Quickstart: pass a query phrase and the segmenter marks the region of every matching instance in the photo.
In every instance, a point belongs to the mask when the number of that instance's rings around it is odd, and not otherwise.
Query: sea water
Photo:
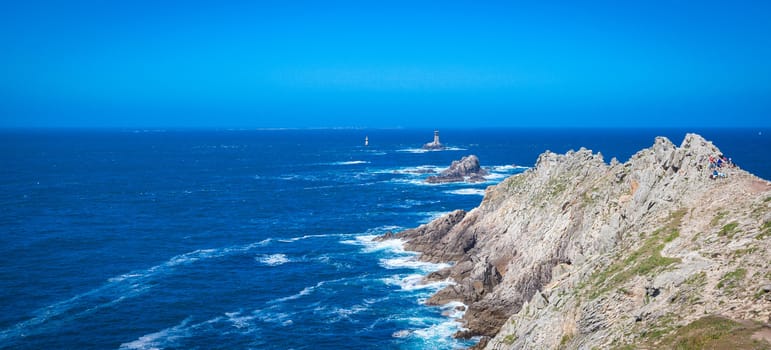
[[[459,302],[439,307],[425,306],[427,298],[453,281],[423,284],[422,276],[449,265],[422,262],[399,241],[375,242],[373,237],[417,226],[456,209],[471,209],[481,202],[485,188],[532,166],[542,151],[563,152],[583,146],[624,161],[639,149],[652,145],[654,136],[667,135],[678,145],[687,130],[441,130],[444,151],[424,151],[419,147],[433,138],[433,130],[35,130],[0,130],[0,349],[452,349],[470,346],[475,340],[457,340],[451,336],[462,328]],[[768,154],[771,147],[767,130],[709,130],[701,132],[744,168],[771,179]],[[475,154],[490,172],[485,183],[427,184],[422,180],[468,154]]]

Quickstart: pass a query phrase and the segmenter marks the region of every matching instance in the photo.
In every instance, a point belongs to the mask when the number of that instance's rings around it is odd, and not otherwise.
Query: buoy
[[[369,141],[368,136],[365,136],[365,146],[368,146],[369,145]]]

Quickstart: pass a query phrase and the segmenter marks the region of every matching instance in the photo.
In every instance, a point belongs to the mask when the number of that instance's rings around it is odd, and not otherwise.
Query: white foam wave
[[[430,150],[419,148],[407,148],[403,149],[399,149],[395,152],[411,153],[417,154],[430,152],[433,151],[437,151],[435,150]]]
[[[264,240],[259,242],[238,246],[227,247],[218,249],[201,249],[175,256],[163,263],[144,270],[134,271],[110,278],[102,286],[74,296],[69,299],[58,302],[37,310],[33,313],[34,317],[4,330],[0,331],[0,343],[4,343],[7,339],[41,333],[60,324],[92,313],[103,308],[113,306],[121,302],[144,294],[153,288],[152,280],[173,273],[178,268],[192,264],[200,260],[224,257],[230,255],[246,253],[254,248],[263,246],[271,241]],[[53,323],[47,328],[46,323]]]
[[[392,337],[397,338],[406,338],[410,336],[412,332],[411,330],[401,330],[394,332],[392,335]]]
[[[380,235],[361,235],[363,236],[358,236],[353,240],[345,240],[340,243],[364,246],[363,247],[363,252],[367,253],[380,252],[388,252],[398,254],[405,254],[404,245],[404,241],[400,239],[391,239],[380,241],[374,240]]]
[[[269,255],[262,255],[254,258],[259,262],[265,265],[272,266],[277,266],[282,265],[291,261],[285,254],[273,254]]]
[[[421,186],[444,186],[451,185],[451,183],[431,183],[427,182],[424,178],[398,178],[390,180],[391,183],[400,184],[405,184]]]
[[[319,238],[334,237],[347,237],[354,236],[351,234],[321,234],[319,235],[307,235],[289,238],[277,239],[277,241],[284,243],[290,243],[302,240]]]
[[[385,225],[374,228],[368,229],[366,232],[367,235],[381,235],[387,232],[395,232],[404,230],[404,227],[396,225]]]
[[[465,304],[458,302],[452,302],[439,307],[442,311],[443,318],[425,317],[427,318],[413,317],[400,318],[399,320],[408,324],[409,329],[403,329],[393,333],[391,337],[400,338],[411,339],[417,343],[416,346],[420,348],[465,348],[471,344],[455,339],[451,336],[459,331],[466,330],[458,320],[462,318],[467,308]],[[470,342],[475,342],[479,339],[471,339]]]
[[[434,165],[418,165],[420,166],[406,167],[394,168],[377,170],[372,173],[389,174],[399,174],[417,176],[427,175],[439,173],[447,169],[447,167],[438,166]]]
[[[169,346],[174,346],[178,340],[185,338],[190,336],[190,331],[187,325],[190,321],[189,317],[174,327],[167,328],[157,332],[144,335],[131,342],[121,344],[119,349],[144,350],[154,350]]]
[[[501,173],[504,172],[509,172],[513,171],[517,169],[517,167],[513,165],[494,165],[490,167],[490,170]]]
[[[365,303],[363,304],[358,304],[348,307],[338,307],[330,308],[323,306],[316,307],[313,311],[315,314],[326,319],[326,322],[335,323],[340,321],[345,320],[353,321],[352,316],[363,312],[369,309],[369,306]]]
[[[430,152],[453,151],[463,151],[467,150],[466,148],[456,147],[446,147],[442,149],[433,149],[413,148],[398,149],[397,152],[411,153],[416,154],[420,154]]]
[[[380,265],[387,269],[410,269],[419,270],[428,273],[432,272],[451,266],[451,265],[444,263],[432,263],[418,260],[416,255],[409,256],[404,256],[380,259]]]
[[[463,188],[465,189],[460,189],[448,191],[444,192],[450,194],[463,195],[479,195],[484,196],[485,192],[485,190],[483,189],[469,188]]]
[[[256,317],[264,322],[275,323],[281,325],[285,327],[293,324],[293,320],[291,319],[292,315],[288,313],[280,313],[262,312]]]
[[[424,275],[416,274],[410,274],[408,275],[394,275],[390,277],[384,278],[381,281],[387,285],[395,286],[399,287],[401,291],[408,291],[425,290],[431,292],[435,292],[455,283],[450,280],[429,282],[424,280]]]
[[[357,160],[353,160],[351,161],[343,161],[330,163],[330,165],[352,165],[367,164],[371,163],[369,161]]]
[[[436,324],[431,325],[430,327],[417,329],[411,331],[410,336],[420,338],[421,341],[426,343],[428,347],[435,348],[447,348],[451,346],[454,348],[458,345],[456,340],[451,336],[459,331],[465,330],[460,323],[453,319]]]
[[[459,319],[463,317],[465,313],[468,308],[464,303],[458,301],[454,301],[443,305],[440,307],[442,311],[442,315],[449,318],[454,319]]]
[[[490,173],[492,174],[485,175],[484,178],[489,181],[492,180],[497,180],[505,178],[511,175],[506,174],[494,173]]]
[[[240,329],[249,329],[253,327],[252,321],[257,317],[255,316],[248,316],[242,315],[241,311],[237,312],[233,312],[225,313],[226,318],[227,316],[227,321],[231,323],[235,328]]]
[[[276,299],[268,302],[268,304],[274,304],[283,302],[291,300],[295,300],[300,298],[304,296],[310,295],[312,292],[321,287],[327,283],[330,283],[340,281],[341,279],[330,281],[322,281],[313,286],[309,286],[304,288],[299,292],[295,294],[289,296]]]

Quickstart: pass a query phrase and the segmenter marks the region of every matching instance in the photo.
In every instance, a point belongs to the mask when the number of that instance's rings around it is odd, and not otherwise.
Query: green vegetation
[[[517,174],[517,175],[509,177],[506,181],[507,181],[507,188],[510,190],[522,187],[522,186],[525,182],[526,178],[525,174]]]
[[[736,232],[736,228],[738,227],[738,222],[734,221],[725,225],[724,225],[718,233],[719,236],[727,236],[729,239],[733,237]]]
[[[717,285],[717,288],[723,289],[725,291],[729,292],[734,290],[738,285],[745,277],[747,273],[747,270],[743,268],[740,268],[734,271],[726,273],[720,280]]]
[[[641,247],[632,253],[625,259],[617,261],[604,270],[596,272],[589,280],[593,289],[588,296],[593,298],[617,288],[635,276],[650,275],[670,265],[681,262],[679,258],[662,257],[661,252],[667,242],[671,242],[679,236],[678,230],[686,210],[678,210],[670,215],[668,223],[648,236]]]
[[[560,349],[565,348],[568,343],[575,337],[575,334],[573,333],[566,333],[562,336],[559,347]]]
[[[718,225],[721,220],[729,213],[725,211],[722,211],[720,212],[714,216],[710,223],[710,225],[714,227]]]
[[[555,196],[561,193],[567,188],[567,184],[564,182],[557,180],[550,182],[548,187],[549,189],[549,193],[551,196]]]
[[[507,345],[511,345],[517,340],[517,336],[514,334],[509,334],[504,337],[503,342]]]
[[[744,255],[753,253],[759,250],[759,248],[755,246],[752,246],[745,249],[739,249],[734,251],[733,253],[734,257],[739,257],[744,256]]]
[[[710,349],[771,349],[771,344],[752,339],[751,336],[760,326],[746,326],[732,320],[718,316],[707,316],[678,329],[675,333],[665,339],[661,344],[668,348],[683,350]]]
[[[639,348],[652,349],[670,349],[685,350],[718,349],[728,350],[743,349],[752,349],[771,350],[771,346],[768,342],[752,339],[752,335],[763,326],[759,324],[742,324],[720,316],[710,315],[697,320],[683,327],[671,326],[671,319],[664,320],[665,325],[652,331],[645,332],[636,342],[633,346],[626,345],[615,349],[635,349]]]
[[[695,274],[686,279],[683,283],[690,286],[695,286],[700,287],[705,285],[706,283],[707,276],[706,272],[702,271],[700,272]]]
[[[766,238],[771,237],[771,221],[765,221],[761,227],[760,226],[760,231],[761,231],[755,238],[759,240],[765,239]]]
[[[682,286],[676,291],[674,296],[669,299],[670,303],[674,304],[689,305],[693,305],[701,301],[701,292],[706,284],[707,276],[706,272],[702,271],[691,276],[684,281]]]

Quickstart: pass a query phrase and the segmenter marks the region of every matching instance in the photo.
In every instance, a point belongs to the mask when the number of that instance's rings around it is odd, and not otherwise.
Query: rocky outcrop
[[[483,177],[489,173],[480,167],[480,165],[478,157],[474,155],[469,155],[457,161],[453,161],[448,169],[445,170],[436,176],[431,176],[426,179],[426,182],[431,183],[471,182],[483,182],[487,180]]]
[[[456,336],[484,336],[478,347],[492,349],[614,348],[633,344],[639,348],[673,347],[696,327],[710,327],[713,322],[731,322],[727,336],[767,332],[762,324],[771,322],[771,298],[767,292],[771,274],[771,184],[738,168],[723,169],[727,178],[710,179],[709,156],[721,153],[713,144],[694,134],[687,134],[679,148],[665,138],[657,138],[652,147],[636,153],[627,163],[605,162],[601,154],[584,149],[563,154],[543,153],[533,168],[488,188],[480,206],[468,212],[456,211],[420,227],[398,233],[396,237],[406,240],[406,248],[422,252],[421,258],[430,261],[452,261],[454,265],[426,276],[430,280],[452,279],[456,283],[436,293],[427,303],[441,304],[458,299],[469,306],[462,321],[468,330]]]

